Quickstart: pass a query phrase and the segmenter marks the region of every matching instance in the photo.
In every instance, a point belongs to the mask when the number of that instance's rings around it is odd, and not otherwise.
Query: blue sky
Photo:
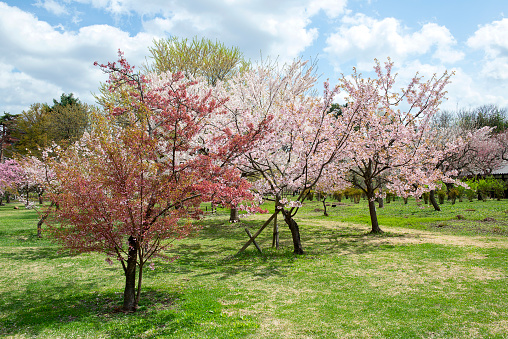
[[[349,74],[354,66],[368,77],[375,57],[382,61],[389,56],[395,63],[401,84],[418,72],[426,77],[447,69],[456,73],[448,87],[448,101],[442,105],[443,109],[467,108],[485,104],[495,104],[501,107],[508,107],[508,17],[508,0],[222,0],[0,0],[0,75],[3,80],[0,86],[0,112],[20,113],[36,102],[50,102],[64,93],[73,93],[84,102],[95,103],[92,94],[106,77],[93,65],[94,61],[104,62],[116,60],[116,50],[121,49],[132,64],[142,65],[153,40],[174,35],[182,38],[203,37],[219,40],[230,46],[237,46],[253,61],[265,56],[278,57],[281,63],[299,57],[317,59],[321,80],[329,79],[334,84],[341,73]]]

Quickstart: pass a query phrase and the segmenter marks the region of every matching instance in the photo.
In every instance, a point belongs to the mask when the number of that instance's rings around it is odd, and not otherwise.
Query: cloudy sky
[[[250,60],[258,60],[262,56],[278,57],[281,62],[299,57],[318,61],[320,80],[330,79],[333,84],[341,73],[349,74],[354,66],[368,76],[375,58],[382,60],[389,56],[394,61],[401,80],[408,79],[416,72],[426,76],[446,70],[455,71],[453,82],[448,88],[448,100],[442,107],[446,109],[466,108],[486,104],[495,104],[501,107],[508,107],[508,17],[508,0],[227,0],[0,0],[0,112],[20,113],[36,102],[50,102],[64,93],[73,93],[84,102],[93,103],[93,94],[105,77],[93,64],[94,61],[104,62],[115,60],[118,48],[123,50],[130,63],[136,65],[143,64],[154,39],[172,36],[191,38],[195,36],[217,39],[230,46],[238,46]]]

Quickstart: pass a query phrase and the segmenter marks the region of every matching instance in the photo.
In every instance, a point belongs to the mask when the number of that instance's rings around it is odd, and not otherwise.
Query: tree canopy
[[[182,72],[185,77],[197,77],[201,76],[205,78],[209,84],[214,85],[220,80],[228,79],[237,72],[248,68],[249,64],[238,47],[228,47],[223,43],[219,41],[215,41],[205,38],[200,39],[195,37],[191,40],[174,36],[166,39],[153,40],[154,46],[149,48],[151,62],[144,67],[146,71],[158,73],[158,74],[167,72],[174,73]]]
[[[82,103],[71,94],[62,94],[60,101],[54,99],[52,107],[47,104],[37,103],[32,104],[29,109],[16,116],[12,126],[13,131],[12,134],[16,140],[15,147],[17,153],[23,155],[30,153],[39,157],[41,156],[41,150],[51,145],[53,142],[61,146],[66,147],[72,143],[80,139],[83,134],[89,126],[89,115],[93,108],[91,106]]]

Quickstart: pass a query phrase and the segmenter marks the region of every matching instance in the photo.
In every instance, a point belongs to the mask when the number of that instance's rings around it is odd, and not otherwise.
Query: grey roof
[[[500,168],[492,172],[493,175],[498,174],[508,174],[508,163],[504,163]]]

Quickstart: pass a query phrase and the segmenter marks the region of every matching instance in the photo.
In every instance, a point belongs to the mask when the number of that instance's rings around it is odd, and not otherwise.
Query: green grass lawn
[[[171,262],[154,260],[156,270],[146,271],[139,311],[133,314],[117,312],[121,305],[124,279],[120,265],[108,265],[101,254],[70,255],[46,238],[36,238],[37,213],[22,208],[15,210],[12,204],[0,208],[0,337],[13,338],[489,338],[508,338],[508,201],[445,203],[440,213],[411,199],[406,206],[400,199],[378,210],[380,224],[385,233],[378,236],[371,236],[366,201],[355,204],[345,201],[335,207],[328,206],[329,217],[323,216],[322,204],[315,201],[306,203],[297,216],[305,255],[296,257],[292,253],[290,232],[279,219],[281,246],[279,250],[271,249],[271,227],[266,228],[258,239],[263,255],[251,246],[242,254],[234,255],[247,240],[246,227],[254,233],[269,215],[250,216],[235,224],[228,224],[228,211],[219,209],[217,213],[202,220],[203,228],[197,236],[174,244],[169,253],[177,258]]]

